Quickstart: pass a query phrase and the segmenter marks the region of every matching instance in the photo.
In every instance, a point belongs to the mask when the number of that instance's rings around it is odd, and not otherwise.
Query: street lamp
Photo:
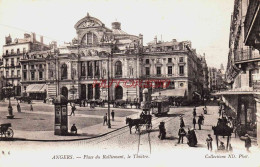
[[[108,73],[107,71],[108,77],[108,124],[107,122],[108,128],[111,128],[110,115],[110,85],[109,87],[110,83],[110,74],[109,63],[109,59],[110,55],[111,55],[112,58],[113,50],[111,46],[111,54],[110,54],[108,54],[108,60],[107,67],[108,71],[107,69]]]
[[[10,114],[6,116],[8,120],[9,119],[13,119],[14,117],[13,113],[13,109],[11,105],[11,100],[10,99],[12,95],[13,91],[13,87],[9,84],[7,86],[3,88],[5,90],[5,94],[9,100],[8,110],[8,114]]]

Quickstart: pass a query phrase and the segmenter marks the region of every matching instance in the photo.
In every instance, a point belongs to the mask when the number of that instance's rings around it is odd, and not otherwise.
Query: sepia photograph
[[[0,0],[0,167],[38,167],[55,166],[59,167],[102,166],[124,167],[143,166],[157,167],[184,166],[208,166],[215,167],[226,166],[249,167],[260,167],[260,4],[260,0]]]

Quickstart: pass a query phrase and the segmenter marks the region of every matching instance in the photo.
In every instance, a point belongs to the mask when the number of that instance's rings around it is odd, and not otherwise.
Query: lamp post
[[[110,74],[109,63],[109,59],[110,55],[111,55],[112,58],[113,51],[112,47],[114,46],[111,46],[111,54],[107,54],[109,55],[108,56],[108,60],[107,67],[108,71],[107,69],[108,73],[107,71],[108,77],[108,124],[107,122],[108,128],[111,128],[110,115]]]
[[[6,116],[8,120],[9,119],[13,119],[14,117],[13,113],[13,109],[11,105],[11,100],[10,99],[12,94],[13,88],[9,83],[6,88],[5,86],[3,89],[5,90],[5,93],[9,100],[8,110],[8,114],[10,114]]]

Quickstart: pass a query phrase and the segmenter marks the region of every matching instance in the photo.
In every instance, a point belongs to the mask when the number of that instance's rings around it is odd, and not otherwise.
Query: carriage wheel
[[[5,132],[5,137],[8,138],[13,138],[13,136],[14,134],[12,129],[10,128],[8,128]]]

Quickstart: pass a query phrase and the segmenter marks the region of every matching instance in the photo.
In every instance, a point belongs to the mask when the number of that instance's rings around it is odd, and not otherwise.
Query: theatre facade
[[[109,95],[112,100],[123,99],[121,100],[142,101],[142,90],[147,87],[152,95],[156,95],[156,93],[161,95],[176,96],[192,100],[192,96],[195,91],[199,95],[203,87],[202,81],[203,75],[201,64],[201,59],[198,58],[194,49],[191,49],[191,41],[178,42],[174,40],[170,42],[164,42],[155,40],[149,43],[148,46],[143,47],[143,37],[140,33],[138,36],[128,34],[121,30],[121,22],[113,22],[111,29],[106,27],[100,20],[87,14],[87,16],[78,21],[74,27],[76,31],[76,37],[69,43],[57,48],[56,43],[52,43],[48,50],[30,52],[23,55],[20,62],[22,70],[21,83],[22,92],[37,99],[52,98],[61,93],[69,99],[99,99],[108,100],[108,89],[110,89]],[[108,75],[110,81],[108,84]]]

